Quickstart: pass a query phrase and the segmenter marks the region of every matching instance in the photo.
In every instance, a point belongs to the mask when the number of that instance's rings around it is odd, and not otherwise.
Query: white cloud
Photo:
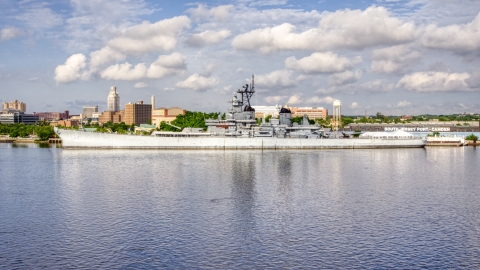
[[[359,104],[356,102],[352,102],[352,104],[350,106],[351,109],[354,109],[359,108]]]
[[[345,57],[340,57],[336,54],[331,52],[317,52],[310,55],[299,60],[297,60],[295,56],[290,57],[285,60],[285,67],[289,69],[294,69],[306,74],[325,73],[333,73],[342,72],[346,70],[350,69],[356,64],[362,62],[361,57],[356,57],[351,60]]]
[[[205,66],[205,71],[201,74],[199,74],[206,77],[210,77],[211,76],[213,72],[216,67],[216,65],[212,63],[213,64],[209,64]]]
[[[413,46],[405,45],[399,45],[395,46],[374,50],[372,54],[374,60],[373,60],[371,64],[371,68],[374,72],[381,73],[386,73],[388,74],[400,71],[403,68],[416,61],[421,58],[421,53],[413,48]]]
[[[396,86],[396,87],[403,88],[410,91],[419,92],[435,92],[458,91],[473,91],[469,87],[466,81],[471,75],[467,73],[458,73],[436,72],[416,72],[411,74],[406,75],[400,79]]]
[[[457,24],[441,27],[434,24],[427,25],[420,42],[426,47],[440,49],[451,50],[460,53],[478,51],[480,48],[480,13],[478,13],[476,17],[470,22],[465,24]]]
[[[153,14],[152,13],[156,10],[146,4],[143,0],[127,1],[95,0],[97,1],[69,0],[73,8],[73,18],[83,18],[83,21],[98,25],[104,23],[111,25],[119,22],[134,21],[137,16]]]
[[[287,96],[268,96],[264,98],[264,101],[268,104],[279,104],[280,101],[285,99],[289,97]]]
[[[111,47],[107,46],[101,49],[90,53],[90,70],[95,71],[99,68],[106,64],[116,61],[121,61],[126,59],[126,55],[115,50],[110,48]]]
[[[55,70],[55,82],[68,83],[80,79],[84,80],[88,79],[88,72],[85,71],[86,63],[86,57],[82,54],[74,54],[69,57],[63,65],[58,65]]]
[[[66,19],[65,24],[65,32],[68,38],[64,44],[69,51],[84,51],[88,50],[92,47],[98,48],[100,44],[104,44],[113,37],[118,36],[120,31],[139,23],[141,16],[149,15],[157,10],[159,10],[142,0],[119,1],[105,0],[86,1],[84,0],[69,0],[72,8],[71,17]]]
[[[205,91],[219,84],[218,80],[214,78],[210,78],[204,77],[196,73],[190,76],[185,80],[177,83],[176,86],[181,88],[190,89],[196,91]]]
[[[290,96],[287,102],[286,103],[286,104],[293,105],[299,104],[304,101],[301,99],[301,95],[297,94]]]
[[[185,57],[179,53],[174,53],[170,55],[160,55],[156,61],[151,64],[148,68],[144,63],[140,63],[134,66],[126,61],[124,64],[116,64],[110,66],[101,72],[101,77],[110,80],[136,80],[148,78],[161,78],[172,75],[182,74],[186,68]]]
[[[300,49],[315,50],[323,50],[343,48],[361,49],[372,46],[401,44],[414,40],[417,34],[414,24],[409,22],[403,22],[397,18],[391,17],[389,12],[386,8],[372,6],[363,11],[347,9],[333,12],[324,12],[317,28],[312,28],[299,33],[295,32],[296,27],[288,22],[277,26],[258,29],[242,34],[236,36],[232,42],[232,46],[238,50],[250,50],[259,51],[263,53],[270,53],[279,50],[296,50]]]
[[[336,99],[330,96],[324,97],[325,98],[320,98],[316,96],[309,98],[307,102],[307,103],[312,104],[318,104],[316,103],[323,104],[333,104],[333,103]]]
[[[139,88],[144,88],[148,86],[148,84],[144,82],[139,82],[135,84],[134,87],[134,88],[141,89]]]
[[[357,70],[354,72],[350,71],[346,71],[342,73],[334,74],[329,77],[328,82],[330,86],[340,86],[354,83],[360,79],[362,78],[362,72],[361,70]]]
[[[480,71],[474,71],[476,72],[472,72],[471,76],[467,79],[465,81],[469,86],[471,88],[476,89],[474,88],[480,89]]]
[[[191,35],[187,40],[186,43],[191,46],[196,47],[200,47],[204,46],[218,43],[222,41],[226,38],[230,36],[231,32],[228,30],[222,30],[218,31],[206,30],[206,31],[196,34]]]
[[[4,41],[20,37],[24,36],[26,33],[22,29],[8,26],[1,29],[0,34],[0,41]]]
[[[370,92],[387,92],[391,91],[394,87],[394,85],[393,83],[389,83],[387,80],[377,79],[361,84],[360,87],[361,89]]]
[[[32,28],[37,29],[46,29],[61,25],[63,24],[63,20],[61,16],[57,14],[50,9],[45,7],[41,7],[41,3],[40,6],[33,6],[29,8],[21,15],[14,17],[17,19],[23,21]]]
[[[337,90],[339,90],[334,87],[330,87],[332,88],[324,89],[326,88],[321,88],[314,91],[315,94],[325,95],[327,94],[331,94],[337,91]]]
[[[259,88],[286,88],[294,86],[295,84],[294,80],[292,78],[292,72],[287,70],[279,70],[268,73],[256,76],[255,77],[255,86]]]
[[[405,100],[404,101],[400,101],[397,103],[397,107],[407,107],[411,105],[412,103]]]
[[[109,80],[135,80],[144,79],[147,68],[144,63],[140,63],[134,66],[126,61],[125,63],[121,64],[117,64],[110,66],[101,72],[101,78]]]
[[[251,6],[271,6],[280,5],[284,5],[289,1],[285,0],[260,0],[256,1],[250,1],[252,2],[248,5]]]
[[[152,24],[146,21],[138,25],[133,26],[122,31],[121,35],[110,40],[107,44],[112,48],[124,53],[131,54],[137,54],[150,52],[169,51],[176,47],[177,41],[177,36],[186,28],[190,28],[190,21],[188,17],[184,16],[180,16],[167,19],[165,19]]]
[[[155,62],[151,64],[146,73],[146,78],[162,78],[171,75],[183,74],[186,69],[185,58],[182,54],[176,52],[170,55],[163,55],[159,56]]]
[[[230,16],[230,12],[234,10],[235,9],[233,5],[222,5],[209,9],[204,5],[200,4],[197,8],[188,9],[187,11],[195,21],[208,20],[212,20],[222,22],[224,22],[228,20]]]

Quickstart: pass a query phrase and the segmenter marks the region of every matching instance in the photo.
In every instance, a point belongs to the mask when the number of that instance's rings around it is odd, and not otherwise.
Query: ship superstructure
[[[255,117],[255,111],[249,102],[255,92],[254,87],[254,78],[252,75],[252,81],[251,86],[247,84],[235,92],[231,100],[227,101],[231,104],[231,109],[225,115],[227,119],[222,120],[220,115],[218,119],[208,119],[205,121],[207,128],[207,132],[214,136],[245,137],[252,137],[303,138],[319,138],[323,129],[317,125],[310,125],[307,117],[304,116],[301,124],[291,123],[292,115],[290,110],[286,108],[281,108],[279,114],[279,118],[271,118],[268,124],[263,118],[262,123],[257,124]]]

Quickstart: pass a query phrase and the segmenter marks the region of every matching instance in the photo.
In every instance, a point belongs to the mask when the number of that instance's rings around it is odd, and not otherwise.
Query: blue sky
[[[116,86],[121,98],[121,104],[142,100],[149,102],[151,96],[156,95],[156,106],[179,106],[188,110],[223,111],[228,109],[227,99],[255,73],[257,93],[253,100],[254,105],[280,105],[325,107],[331,109],[333,100],[341,99],[344,114],[382,113],[397,115],[407,114],[480,112],[480,70],[478,62],[480,54],[480,1],[468,0],[453,1],[403,0],[353,1],[324,1],[253,0],[195,2],[186,1],[102,0],[22,1],[0,0],[0,101],[20,100],[26,103],[28,112],[69,110],[78,114],[84,105],[99,105],[101,110],[105,109],[109,86]]]

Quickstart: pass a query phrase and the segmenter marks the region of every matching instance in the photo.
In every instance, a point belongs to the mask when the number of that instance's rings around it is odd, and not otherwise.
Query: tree
[[[53,129],[46,127],[42,127],[37,131],[37,135],[41,141],[43,141],[47,140],[54,134]]]
[[[352,118],[348,117],[342,117],[342,126],[346,126],[354,122],[354,120]]]
[[[469,140],[473,141],[473,142],[475,145],[478,139],[478,137],[474,134],[473,133],[469,135],[464,139]]]
[[[265,120],[268,124],[269,122],[272,117],[272,115],[268,115],[265,117]]]
[[[11,138],[15,138],[19,136],[19,131],[16,129],[12,129],[14,130],[10,131],[9,135]]]
[[[298,116],[291,118],[292,125],[294,123],[296,123],[300,125],[302,122],[303,117],[301,116]]]

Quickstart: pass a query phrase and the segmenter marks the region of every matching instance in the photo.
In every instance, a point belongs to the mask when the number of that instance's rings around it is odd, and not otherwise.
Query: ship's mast
[[[254,93],[255,93],[254,84],[254,75],[252,75],[252,81],[250,87],[247,83],[246,85],[242,87],[242,90],[238,89],[237,92],[238,93],[242,95],[242,102],[245,106],[244,111],[250,111],[254,109],[251,107],[250,100]]]

